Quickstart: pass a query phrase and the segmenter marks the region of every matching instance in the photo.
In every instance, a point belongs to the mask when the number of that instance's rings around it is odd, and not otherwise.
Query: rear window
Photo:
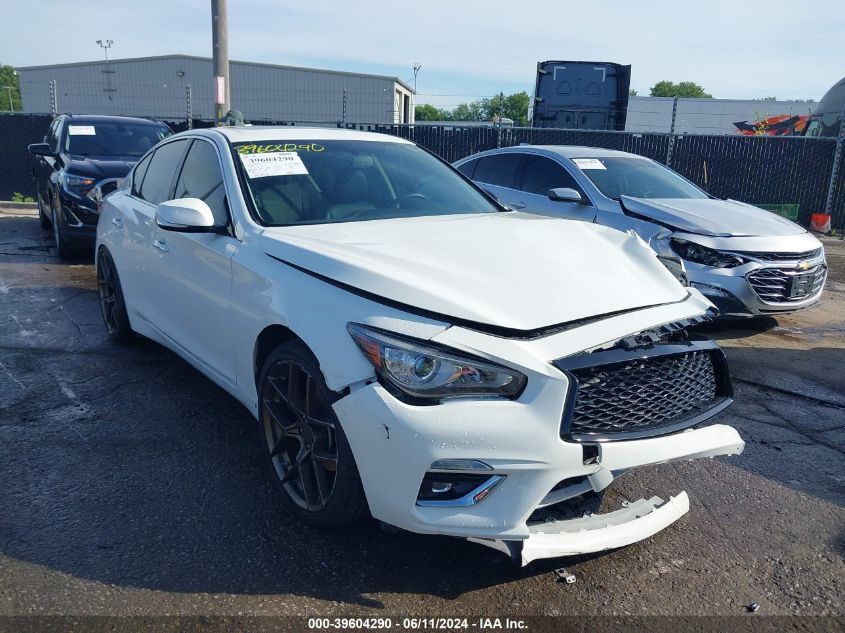
[[[249,196],[261,221],[270,225],[302,225],[419,216],[488,213],[501,210],[447,165],[416,145],[393,142],[345,140],[297,141],[269,140],[233,145]]]

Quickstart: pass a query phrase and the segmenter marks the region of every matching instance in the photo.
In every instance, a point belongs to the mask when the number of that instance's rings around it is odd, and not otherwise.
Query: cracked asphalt
[[[385,532],[372,520],[334,531],[310,530],[285,515],[262,463],[256,427],[245,409],[168,350],[145,340],[120,348],[107,342],[98,309],[94,271],[90,262],[61,263],[33,217],[0,213],[0,615],[336,615],[367,612],[376,615],[739,615],[754,600],[764,615],[843,615],[845,596],[845,241],[826,241],[831,272],[822,306],[790,316],[732,323],[709,331],[725,345],[736,381],[736,402],[718,421],[734,425],[748,443],[744,455],[642,469],[617,480],[605,503],[686,490],[692,500],[689,514],[655,537],[621,550],[516,568],[494,551],[451,538]],[[574,585],[556,583],[551,571],[562,564],[578,578]]]

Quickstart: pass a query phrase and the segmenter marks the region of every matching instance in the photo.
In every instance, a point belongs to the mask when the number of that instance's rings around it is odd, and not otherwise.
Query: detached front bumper
[[[350,441],[373,517],[414,532],[470,538],[504,550],[512,549],[511,541],[524,541],[520,556],[524,564],[535,558],[596,551],[623,546],[654,534],[687,512],[686,497],[682,492],[666,505],[653,504],[647,514],[625,512],[612,516],[613,530],[603,525],[558,525],[540,530],[528,524],[529,517],[560,482],[586,477],[597,492],[613,481],[613,473],[639,466],[741,453],[745,445],[733,427],[715,425],[654,438],[598,444],[596,456],[586,457],[584,445],[562,440],[559,435],[563,396],[550,387],[535,395],[531,404],[511,401],[457,401],[429,407],[410,406],[397,400],[377,383],[359,388],[337,402],[334,407]],[[492,467],[488,474],[506,476],[499,486],[479,503],[460,507],[425,507],[416,504],[421,482],[435,461],[457,459],[481,460]]]

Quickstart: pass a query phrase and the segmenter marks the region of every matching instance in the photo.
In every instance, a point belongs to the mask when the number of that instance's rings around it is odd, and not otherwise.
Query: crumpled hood
[[[725,237],[732,236],[785,236],[796,235],[807,232],[804,228],[774,213],[740,202],[732,200],[698,199],[647,199],[622,196],[621,203],[626,213],[638,215],[682,231],[704,235]]]
[[[266,229],[260,238],[265,252],[277,259],[379,297],[441,315],[498,327],[526,331],[604,314],[683,300],[688,294],[640,239],[611,229],[587,223],[518,213],[494,213],[365,221]]]
[[[106,178],[123,178],[135,164],[138,158],[108,157],[99,158],[95,157],[73,157],[69,162],[67,166],[67,172],[74,175],[85,176],[98,180]]]

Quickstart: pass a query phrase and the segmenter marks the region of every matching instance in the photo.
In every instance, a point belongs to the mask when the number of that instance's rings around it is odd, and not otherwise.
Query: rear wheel
[[[279,485],[285,505],[304,522],[324,527],[341,525],[365,516],[368,510],[356,464],[344,432],[331,406],[338,397],[325,384],[318,363],[306,346],[297,340],[282,345],[272,352],[263,367],[259,382],[261,434],[269,464]]]
[[[101,312],[109,337],[114,341],[120,343],[126,343],[134,337],[131,329],[119,278],[114,262],[107,248],[101,248],[97,258],[97,281]]]

